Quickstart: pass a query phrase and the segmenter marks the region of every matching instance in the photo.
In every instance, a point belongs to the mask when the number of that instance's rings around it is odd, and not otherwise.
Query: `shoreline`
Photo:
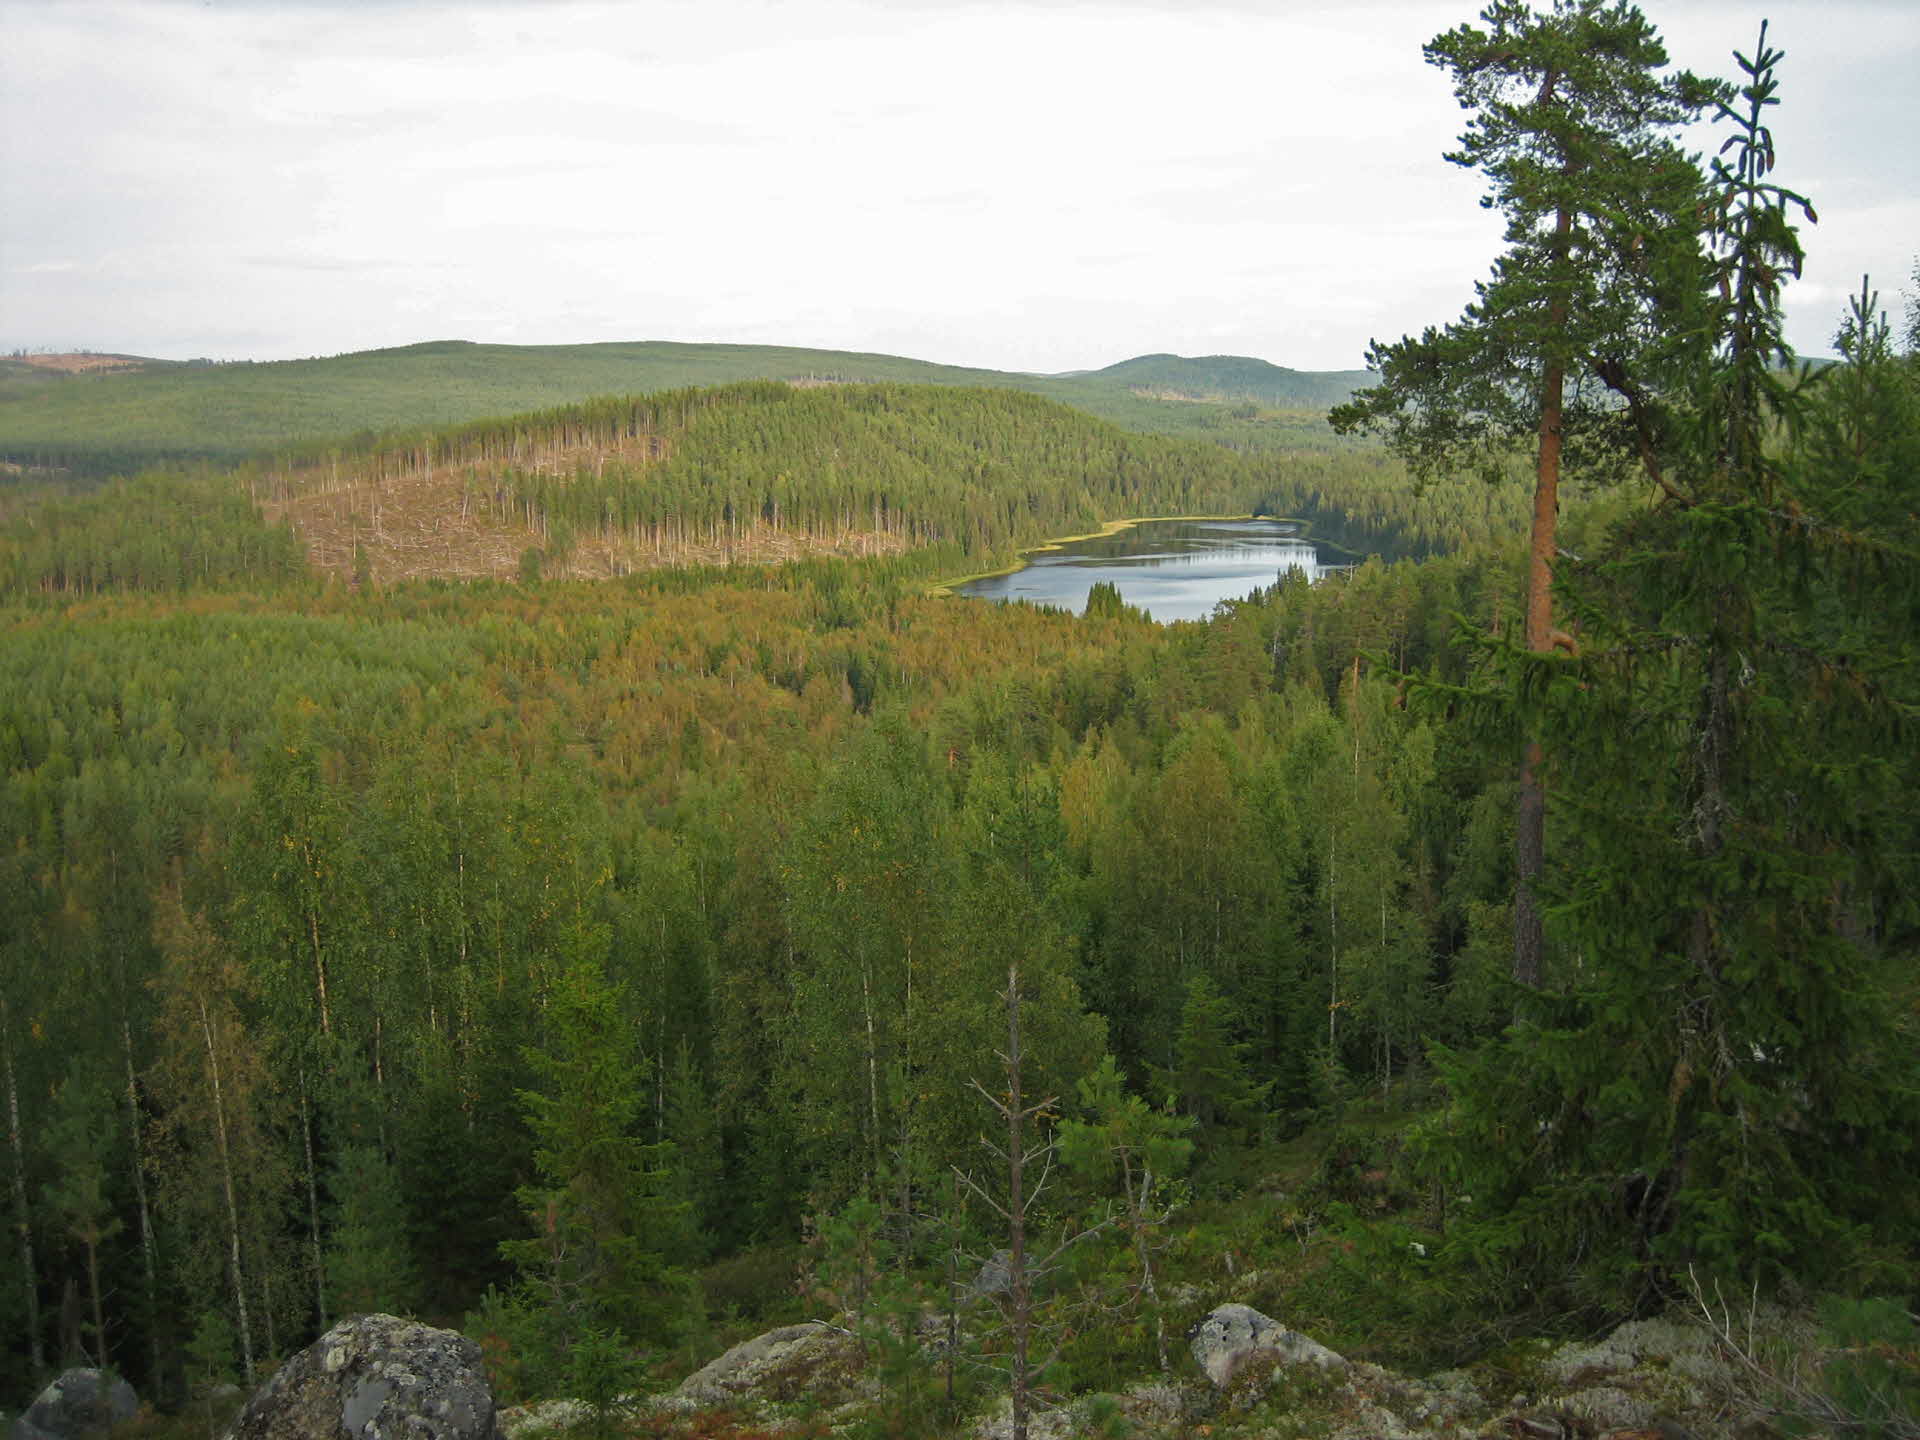
[[[1057,549],[1084,540],[1103,538],[1126,528],[1153,521],[1238,521],[1265,519],[1306,527],[1309,522],[1282,516],[1257,516],[1249,513],[1229,515],[1151,515],[1118,519],[1104,523],[1100,529],[1083,534],[1063,536],[1020,549],[1014,563],[992,570],[973,573],[937,582],[924,592],[930,597],[951,597],[958,587],[983,579],[1015,574],[1030,563],[1026,557]]]

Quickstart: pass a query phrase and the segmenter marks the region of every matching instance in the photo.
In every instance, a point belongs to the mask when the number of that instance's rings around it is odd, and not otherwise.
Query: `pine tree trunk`
[[[1028,1370],[1029,1333],[1031,1326],[1031,1287],[1026,1273],[1023,1110],[1019,1016],[1019,979],[1017,962],[1010,964],[1007,998],[1008,1020],[1008,1047],[1006,1056],[1009,1096],[1007,1111],[1008,1136],[1009,1316],[1011,1359],[1012,1440],[1027,1440],[1030,1378]]]
[[[1565,369],[1557,358],[1548,362],[1543,377],[1527,591],[1526,642],[1528,650],[1546,654],[1552,647],[1551,587],[1557,535],[1557,492],[1561,461]],[[1542,982],[1544,929],[1535,889],[1545,872],[1545,791],[1540,776],[1543,753],[1538,739],[1529,739],[1520,772],[1516,828],[1516,874],[1513,978],[1518,984],[1537,990]],[[1549,310],[1550,329],[1557,334],[1567,323],[1567,302],[1557,295]],[[1561,208],[1556,217],[1556,238],[1563,243],[1571,230],[1572,214]]]

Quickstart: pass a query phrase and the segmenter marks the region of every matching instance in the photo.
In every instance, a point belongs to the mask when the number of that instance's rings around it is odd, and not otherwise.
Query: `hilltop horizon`
[[[700,349],[716,347],[752,351],[805,351],[910,362],[997,375],[1023,375],[1041,379],[1079,379],[1160,361],[1200,364],[1225,361],[1240,362],[1292,374],[1339,375],[1364,373],[1364,367],[1326,367],[1288,364],[1261,356],[1226,350],[1187,354],[1173,349],[1145,350],[1108,363],[1049,370],[965,364],[892,350],[714,340],[685,340],[642,337],[606,340],[503,341],[476,340],[461,336],[440,336],[392,344],[354,346],[345,349],[263,357],[198,354],[158,354],[98,344],[40,344],[10,348],[0,358],[68,371],[103,369],[107,366],[61,366],[49,362],[81,360],[119,362],[120,369],[129,362],[160,365],[276,365],[462,348],[534,351],[607,349],[635,345]]]

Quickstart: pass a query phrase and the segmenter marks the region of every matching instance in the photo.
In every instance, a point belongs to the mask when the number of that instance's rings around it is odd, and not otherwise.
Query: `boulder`
[[[970,1285],[966,1289],[967,1295],[971,1298],[1005,1294],[1011,1290],[1011,1251],[1007,1249],[998,1249],[983,1262]]]
[[[501,1440],[493,1397],[478,1344],[462,1336],[381,1313],[345,1319],[285,1365],[252,1396],[225,1440]]]
[[[13,1420],[10,1430],[11,1440],[77,1440],[81,1437],[98,1434],[133,1417],[138,1403],[134,1391],[126,1382],[98,1369],[80,1368],[65,1371],[42,1391],[28,1409]]]
[[[1346,1368],[1346,1359],[1300,1332],[1294,1331],[1244,1304],[1226,1304],[1213,1310],[1187,1332],[1192,1355],[1214,1386],[1223,1390],[1252,1357],[1272,1355],[1274,1364],[1315,1366],[1327,1369]]]
[[[684,1380],[668,1400],[681,1407],[738,1403],[749,1400],[788,1401],[808,1394],[819,1400],[844,1392],[858,1367],[858,1344],[844,1329],[816,1323],[801,1323],[778,1328],[736,1345]]]

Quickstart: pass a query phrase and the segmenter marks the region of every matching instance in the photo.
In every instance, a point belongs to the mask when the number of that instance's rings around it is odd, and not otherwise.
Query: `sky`
[[[443,339],[523,344],[666,340],[818,346],[1038,373],[1099,367],[1142,353],[1250,355],[1303,370],[1358,368],[1368,344],[1455,319],[1500,249],[1499,216],[1480,208],[1481,180],[1443,160],[1464,118],[1422,43],[1475,15],[1477,3],[1401,0],[516,0],[0,0],[0,351],[89,349],[169,358],[284,359]],[[1821,355],[1865,272],[1898,317],[1920,250],[1920,0],[1643,0],[1679,66],[1726,75],[1765,15],[1782,50],[1777,178],[1815,200],[1805,277],[1787,293],[1789,341]]]

